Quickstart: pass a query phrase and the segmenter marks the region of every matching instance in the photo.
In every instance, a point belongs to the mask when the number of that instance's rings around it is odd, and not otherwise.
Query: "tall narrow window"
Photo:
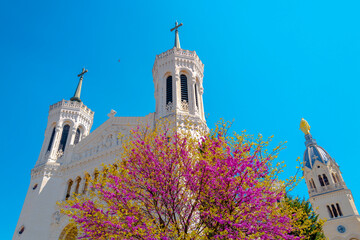
[[[319,176],[318,174],[319,181],[321,186],[325,186],[324,183],[323,179],[320,174]]]
[[[80,139],[80,132],[81,134],[80,128],[77,128],[75,137],[74,141],[74,145],[77,145],[75,144],[79,143]]]
[[[79,190],[81,179],[79,176],[76,180],[76,182],[75,193],[78,194],[79,192]]]
[[[172,89],[172,76],[168,76],[166,80],[166,104],[168,104],[173,102]]]
[[[71,195],[70,196],[71,192],[71,189],[73,182],[71,179],[68,181],[67,191],[65,200],[66,199],[67,200]]]
[[[85,175],[85,182],[83,190],[83,194],[85,194],[87,191],[90,179],[90,176],[87,172]]]
[[[343,216],[342,212],[338,203],[336,203],[337,211],[338,209],[339,216]]]
[[[323,177],[325,184],[325,185],[329,185],[329,182],[327,177],[324,173],[323,175]]]
[[[69,125],[65,125],[63,128],[62,136],[60,142],[58,150],[62,150],[64,153],[65,149],[66,143],[67,140],[70,127]]]
[[[334,218],[334,216],[332,212],[330,207],[327,205],[328,213],[329,211],[330,218]]]
[[[337,183],[337,180],[334,173],[332,173],[332,176],[335,183]]]
[[[181,101],[185,101],[188,102],[188,90],[187,79],[186,75],[183,74],[180,76],[181,80]]]
[[[340,179],[338,174],[336,173],[335,172],[336,179],[337,177],[338,182],[340,182]]]
[[[195,83],[195,95],[196,107],[200,107],[198,105],[198,94],[197,87],[197,83]]]
[[[52,132],[50,140],[47,151],[50,151],[51,149],[55,134],[55,127],[54,127]]]
[[[333,203],[331,206],[331,208],[333,213],[335,217],[338,217],[338,213]]]
[[[314,181],[311,177],[311,181],[312,183],[314,188],[316,189],[316,186]]]

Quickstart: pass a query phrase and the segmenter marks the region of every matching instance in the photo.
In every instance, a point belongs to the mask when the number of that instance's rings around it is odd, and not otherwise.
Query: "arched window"
[[[339,216],[343,216],[342,212],[338,203],[336,203],[337,211],[338,209]]]
[[[51,149],[55,134],[55,127],[54,127],[52,132],[50,140],[47,151],[50,151]]]
[[[195,97],[196,107],[198,108],[199,107],[198,102],[198,96],[197,83],[195,83]]]
[[[77,145],[75,144],[79,143],[80,139],[80,135],[81,133],[80,128],[77,128],[75,137],[74,141],[74,145]]]
[[[333,203],[331,206],[331,208],[333,213],[335,217],[338,217],[338,213]]]
[[[311,177],[311,181],[314,188],[316,189],[316,186],[314,181]]]
[[[166,104],[168,104],[173,102],[172,89],[172,76],[168,76],[166,80]]]
[[[335,172],[336,179],[337,177],[338,182],[341,182],[338,174],[336,173]]]
[[[181,80],[181,101],[185,101],[188,102],[188,90],[187,79],[186,75],[183,74],[180,76]]]
[[[332,173],[332,176],[335,183],[337,183],[337,180],[334,173]]]
[[[334,218],[334,216],[332,212],[330,207],[327,205],[328,212],[330,216],[330,218]]]
[[[323,177],[325,185],[329,185],[329,182],[327,177],[324,173],[323,176]]]
[[[78,194],[79,192],[79,190],[81,179],[80,177],[77,177],[76,182],[75,193]]]
[[[313,186],[311,181],[309,179],[309,184],[311,189],[313,189]]]
[[[323,179],[320,174],[319,176],[318,174],[319,181],[321,186],[325,186]]]
[[[83,192],[84,195],[87,191],[90,179],[90,176],[87,172],[85,175],[85,182]]]
[[[70,196],[71,192],[71,189],[73,182],[71,179],[68,181],[67,191],[65,200],[66,199],[67,200],[71,195]]]
[[[98,176],[99,174],[98,170],[95,170],[94,173],[94,180],[98,180]]]
[[[58,150],[62,150],[64,153],[65,149],[66,143],[67,140],[70,127],[69,125],[65,125],[63,128],[63,130],[59,146]]]

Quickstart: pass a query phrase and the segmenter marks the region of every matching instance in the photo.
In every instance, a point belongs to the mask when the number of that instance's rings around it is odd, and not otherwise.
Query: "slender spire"
[[[73,97],[69,100],[74,101],[81,102],[80,96],[81,92],[82,84],[83,76],[87,71],[88,73],[88,70],[84,68],[83,69],[82,71],[79,75],[78,73],[78,77],[80,77],[78,85]]]
[[[183,25],[182,23],[178,24],[177,20],[175,23],[175,27],[170,30],[171,31],[175,30],[175,40],[174,47],[178,48],[182,48],[180,46],[180,41],[179,37],[178,28],[182,26]]]

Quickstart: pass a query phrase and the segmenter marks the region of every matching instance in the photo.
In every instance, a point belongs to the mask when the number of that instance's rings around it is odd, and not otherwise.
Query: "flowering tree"
[[[243,133],[231,137],[227,136],[228,123],[222,122],[214,130],[200,138],[193,137],[189,131],[181,132],[169,128],[167,124],[160,124],[154,129],[139,127],[133,130],[129,139],[125,141],[121,159],[112,165],[105,166],[97,178],[91,180],[93,188],[89,195],[77,195],[63,204],[63,213],[67,214],[78,227],[82,234],[81,238],[96,239],[248,239],[301,239],[291,234],[295,230],[291,224],[291,218],[280,203],[284,196],[286,183],[278,180],[277,175],[281,170],[281,164],[272,165],[283,145],[278,146],[270,154],[266,149],[270,139],[265,141],[261,136],[255,139]]]
[[[292,235],[299,236],[306,240],[325,240],[326,238],[323,233],[322,229],[323,223],[324,225],[325,220],[319,219],[317,214],[313,210],[309,202],[303,199],[297,198],[299,197],[294,198],[288,195],[287,194],[282,202],[284,210],[288,212],[292,222],[293,230]]]

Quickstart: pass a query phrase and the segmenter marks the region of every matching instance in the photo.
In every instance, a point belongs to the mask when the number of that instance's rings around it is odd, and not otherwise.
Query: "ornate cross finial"
[[[175,42],[174,47],[178,48],[182,48],[180,46],[179,34],[178,33],[178,28],[182,26],[184,24],[182,23],[178,24],[177,20],[175,23],[175,27],[169,30],[171,31],[171,32],[175,30]]]
[[[80,77],[82,79],[84,74],[88,72],[88,70],[84,68],[83,68],[81,73],[76,76]]]
[[[70,100],[73,101],[81,102],[80,98],[81,90],[82,85],[83,75],[88,72],[88,70],[84,68],[83,68],[81,73],[76,76],[80,77],[78,85],[74,95]]]

